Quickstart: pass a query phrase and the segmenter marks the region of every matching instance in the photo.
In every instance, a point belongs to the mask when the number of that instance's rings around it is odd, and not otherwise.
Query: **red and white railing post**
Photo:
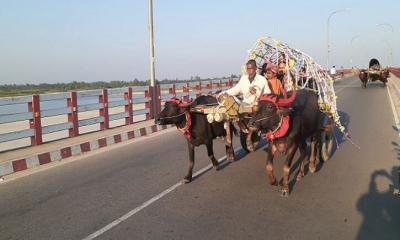
[[[109,127],[109,121],[108,102],[108,93],[107,89],[104,89],[103,88],[102,93],[99,97],[99,103],[102,103],[103,107],[99,109],[99,115],[103,117],[104,119],[104,121],[100,123],[100,129],[103,130],[108,129]]]
[[[174,84],[171,85],[173,86],[169,88],[169,94],[172,95],[174,96],[172,97],[176,97],[176,85]]]
[[[195,88],[197,93],[196,92],[196,97],[197,97],[201,96],[202,86],[201,81],[197,82],[197,83]]]
[[[207,84],[206,87],[207,85],[207,90],[208,90],[207,94],[211,93],[212,92],[213,84],[211,79]]]
[[[145,90],[145,97],[149,99],[145,104],[145,108],[149,110],[148,111],[146,114],[146,120],[149,120],[153,118],[152,101],[153,97],[152,99],[152,87],[149,87],[148,90]]]
[[[70,114],[69,112],[68,115],[68,120],[71,124],[72,122],[72,128],[69,129],[69,137],[74,137],[79,135],[78,115],[77,104],[77,93],[75,92],[70,92],[69,96],[67,99],[67,105],[71,110]]]
[[[184,102],[188,102],[190,101],[189,97],[190,99],[189,93],[190,89],[188,88],[190,88],[189,83],[185,83],[183,86],[182,93],[183,91],[183,100]]]
[[[159,84],[157,84],[156,86],[157,90],[156,88],[157,97],[156,95],[157,103],[157,112],[156,110],[157,114],[161,112],[161,88]]]
[[[42,128],[41,124],[40,107],[40,99],[39,95],[33,95],[32,97],[32,101],[28,103],[28,111],[33,113],[32,114],[32,119],[29,120],[30,129],[34,129],[34,134],[31,138],[31,145],[38,145],[42,144]]]
[[[218,80],[217,85],[218,90],[221,90],[222,88],[222,80],[220,80],[222,79]]]
[[[133,124],[133,115],[132,98],[132,88],[130,87],[128,87],[127,92],[124,92],[124,99],[127,100],[127,103],[124,107],[126,114],[127,112],[127,117],[125,117],[125,125],[128,125]]]

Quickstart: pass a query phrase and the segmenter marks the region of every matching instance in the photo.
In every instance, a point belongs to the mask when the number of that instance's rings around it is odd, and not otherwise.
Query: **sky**
[[[192,76],[211,78],[239,74],[247,53],[259,36],[271,36],[307,53],[323,66],[326,62],[327,20],[330,13],[336,10],[348,8],[349,10],[335,14],[331,19],[330,32],[331,51],[330,58],[330,65],[349,67],[352,65],[366,67],[370,58],[377,57],[383,66],[389,64],[400,66],[400,0],[363,1],[359,0],[335,1],[307,0],[277,1],[255,0],[251,1],[227,0],[153,0],[154,11],[155,65],[157,79],[188,79]],[[80,81],[90,82],[120,80],[129,81],[134,79],[145,80],[149,79],[149,52],[147,22],[148,5],[146,0],[0,0],[0,84],[49,83]],[[394,31],[387,25],[378,24],[390,24]],[[390,60],[390,50],[393,56]]]

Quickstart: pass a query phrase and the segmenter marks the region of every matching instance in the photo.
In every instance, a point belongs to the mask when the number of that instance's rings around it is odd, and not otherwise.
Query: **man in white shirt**
[[[337,71],[336,73],[336,69],[334,65],[330,70],[330,74],[332,78],[335,78]]]
[[[257,65],[255,60],[249,60],[246,64],[246,70],[247,74],[243,75],[235,86],[225,91],[228,95],[235,96],[242,94],[243,98],[242,104],[246,104],[251,105],[257,101],[261,94],[270,94],[271,92],[266,79],[262,76],[257,73]],[[239,120],[237,123],[243,133],[247,134],[246,141],[247,146],[249,151],[254,151],[255,147],[252,141],[253,131],[247,128],[247,127],[243,120]],[[228,129],[228,122],[226,122],[225,128]],[[231,136],[230,132],[228,136]]]
[[[237,84],[233,87],[225,92],[226,93],[232,96],[236,96],[242,93],[243,97],[243,103],[248,104],[254,104],[257,100],[261,94],[270,94],[271,92],[266,79],[262,76],[257,73],[257,65],[255,60],[249,60],[246,64],[246,70],[247,74],[243,75],[242,76]]]

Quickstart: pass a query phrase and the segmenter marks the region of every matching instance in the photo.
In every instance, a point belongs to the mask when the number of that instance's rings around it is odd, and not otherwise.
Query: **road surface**
[[[0,239],[92,239],[101,239],[400,239],[400,199],[392,194],[393,185],[398,186],[397,168],[400,164],[400,139],[393,120],[393,114],[387,90],[379,84],[372,84],[366,89],[362,89],[358,78],[354,77],[337,83],[338,105],[343,122],[348,128],[355,145],[337,134],[339,144],[330,160],[324,164],[319,164],[317,173],[309,173],[299,182],[292,181],[290,198],[281,198],[277,188],[268,185],[265,169],[266,154],[262,148],[253,153],[246,155],[239,151],[240,160],[232,164],[225,164],[223,169],[217,172],[213,170],[205,171],[188,184],[180,184],[188,165],[186,144],[184,138],[175,130],[103,149],[70,162],[0,184]],[[196,171],[210,164],[204,146],[196,151]],[[222,140],[217,140],[215,146],[217,159],[224,155],[224,146]],[[279,157],[276,161],[275,174],[280,178],[283,158]],[[238,147],[237,137],[234,145]]]

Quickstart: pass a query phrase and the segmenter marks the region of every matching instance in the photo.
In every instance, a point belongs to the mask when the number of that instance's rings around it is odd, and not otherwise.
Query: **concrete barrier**
[[[152,134],[172,127],[172,125],[164,126],[154,125],[152,120],[137,124],[136,129],[129,126],[118,129],[112,129],[107,131],[99,132],[90,136],[82,136],[67,140],[65,139],[41,145],[0,154],[0,177],[46,164],[56,161],[60,161],[66,158],[79,155],[122,142],[147,136]]]

